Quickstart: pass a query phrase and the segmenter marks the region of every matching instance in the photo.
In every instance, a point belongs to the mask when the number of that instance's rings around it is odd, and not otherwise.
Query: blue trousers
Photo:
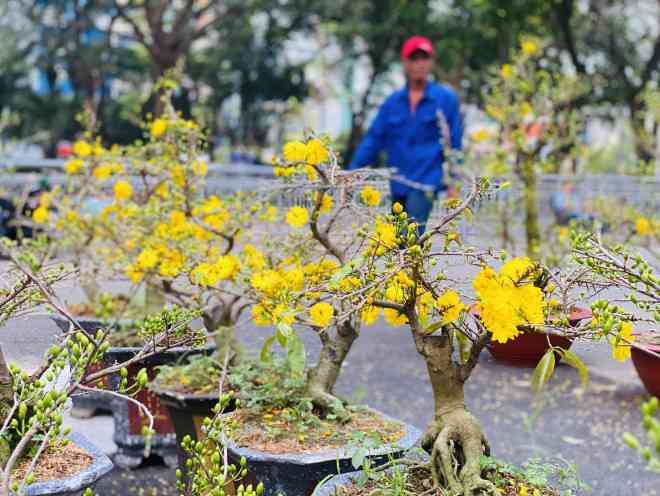
[[[397,202],[401,204],[409,219],[418,224],[417,233],[420,237],[425,231],[427,222],[436,197],[436,193],[428,193],[417,189],[413,189],[407,195],[392,195],[392,204]]]

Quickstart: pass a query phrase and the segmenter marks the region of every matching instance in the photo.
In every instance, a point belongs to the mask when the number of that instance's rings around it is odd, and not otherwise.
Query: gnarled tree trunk
[[[337,325],[336,330],[336,335],[332,337],[326,334],[320,334],[322,346],[317,364],[307,372],[307,394],[311,397],[314,404],[324,415],[331,411],[344,421],[349,419],[349,414],[344,408],[343,402],[332,393],[343,363],[351,348],[353,343],[358,336],[357,330],[353,322],[347,320]]]
[[[466,408],[464,398],[464,383],[474,365],[466,366],[455,363],[452,358],[453,352],[452,342],[447,331],[439,336],[429,336],[415,331],[416,326],[412,325],[413,335],[417,350],[425,360],[434,395],[435,409],[434,419],[427,429],[422,439],[422,447],[430,453],[433,476],[437,485],[449,488],[453,495],[462,496],[471,496],[479,494],[495,494],[495,486],[481,477],[480,457],[484,454],[489,454],[489,446],[478,421]]]

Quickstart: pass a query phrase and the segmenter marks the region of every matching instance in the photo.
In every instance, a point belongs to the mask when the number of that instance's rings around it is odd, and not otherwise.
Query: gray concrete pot
[[[247,461],[248,473],[246,482],[254,484],[263,481],[265,488],[265,496],[274,496],[282,494],[286,496],[308,496],[312,494],[317,484],[329,475],[336,474],[338,470],[344,472],[354,471],[352,464],[353,449],[343,449],[321,451],[309,454],[297,454],[289,453],[275,454],[263,452],[244,447],[239,447],[229,440],[228,445],[228,453],[230,462],[238,464],[241,457],[245,457]],[[373,466],[377,466],[387,462],[390,457],[396,458],[401,456],[416,444],[422,435],[421,431],[410,425],[404,423],[405,431],[403,437],[394,444],[374,451],[368,456]],[[396,420],[373,409],[387,420],[396,421]]]
[[[360,471],[355,471],[336,475],[331,478],[315,489],[311,496],[335,496],[337,489],[347,486],[359,478],[362,472]]]
[[[99,480],[113,469],[113,465],[109,458],[86,438],[80,434],[76,433],[71,433],[68,437],[72,442],[84,449],[93,457],[93,461],[91,465],[87,467],[78,474],[62,479],[34,483],[27,487],[27,496],[53,495],[66,496],[78,496],[82,494],[86,488],[94,488],[96,484]]]

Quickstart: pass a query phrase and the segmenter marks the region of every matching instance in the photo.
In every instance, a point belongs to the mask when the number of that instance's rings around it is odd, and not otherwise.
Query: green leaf
[[[301,375],[304,373],[306,361],[306,354],[303,341],[297,335],[293,334],[288,340],[287,361],[291,370],[294,375]]]
[[[574,353],[568,350],[559,349],[563,359],[567,364],[573,367],[578,371],[580,379],[582,386],[586,386],[588,382],[589,374],[588,370],[586,366],[582,360]]]
[[[532,387],[535,391],[539,392],[548,381],[554,372],[555,362],[555,356],[554,351],[551,347],[543,356],[535,368],[532,378]]]
[[[443,327],[443,322],[442,320],[434,323],[430,325],[426,328],[426,333],[431,334],[439,329]]]
[[[268,336],[264,341],[260,354],[260,361],[263,363],[269,363],[271,359],[271,348],[276,338],[275,336]]]
[[[276,325],[276,337],[279,343],[282,348],[286,348],[288,339],[293,333],[292,327],[288,324],[281,322]]]
[[[358,448],[354,453],[352,457],[352,464],[353,466],[356,470],[362,467],[367,455],[367,450],[364,448]]]

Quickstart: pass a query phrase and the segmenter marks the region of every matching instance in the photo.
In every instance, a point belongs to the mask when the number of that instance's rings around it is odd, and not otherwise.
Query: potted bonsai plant
[[[252,245],[244,245],[235,284],[251,307],[255,324],[274,326],[274,335],[266,338],[259,361],[246,360],[229,368],[228,385],[235,389],[245,408],[234,414],[234,423],[245,428],[233,429],[234,440],[229,445],[229,459],[247,458],[254,477],[266,482],[267,491],[308,494],[316,483],[331,471],[337,462],[337,449],[341,447],[340,466],[350,466],[353,450],[344,449],[351,432],[364,434],[365,420],[384,426],[393,421],[375,412],[352,411],[332,392],[342,364],[359,333],[360,313],[344,314],[344,306],[339,298],[330,305],[319,289],[338,277],[337,267],[360,255],[365,243],[349,234],[353,227],[345,221],[370,220],[374,207],[380,203],[380,194],[356,175],[340,172],[334,156],[321,139],[311,137],[304,142],[289,142],[284,148],[284,159],[276,163],[276,175],[285,178],[285,183],[277,192],[307,203],[311,207],[295,206],[288,209],[283,220],[292,228],[283,232],[268,231],[259,249]],[[190,412],[184,420],[181,416],[183,402],[191,403],[191,397],[183,394],[195,378],[207,377],[212,370],[218,378],[224,372],[219,360],[195,360],[184,367],[164,367],[152,387],[160,391],[179,386],[183,391],[169,402],[173,416],[182,418],[183,432],[195,436],[201,411]],[[296,331],[303,328],[312,329],[321,341],[320,358],[305,374],[305,349]],[[379,442],[387,441],[388,437],[399,438],[404,447],[415,439],[414,429],[399,424],[398,428],[381,438]],[[272,359],[270,349],[276,341],[286,350],[286,362],[282,364]],[[293,443],[273,442],[291,430],[300,431]],[[278,425],[278,429],[260,429],[264,417]],[[341,284],[347,295],[351,290],[352,279]],[[285,395],[277,392],[277,385],[288,384]],[[205,397],[207,408],[212,399]],[[331,191],[342,192],[334,197]],[[326,434],[319,437],[319,428]],[[251,429],[251,438],[245,434]]]

